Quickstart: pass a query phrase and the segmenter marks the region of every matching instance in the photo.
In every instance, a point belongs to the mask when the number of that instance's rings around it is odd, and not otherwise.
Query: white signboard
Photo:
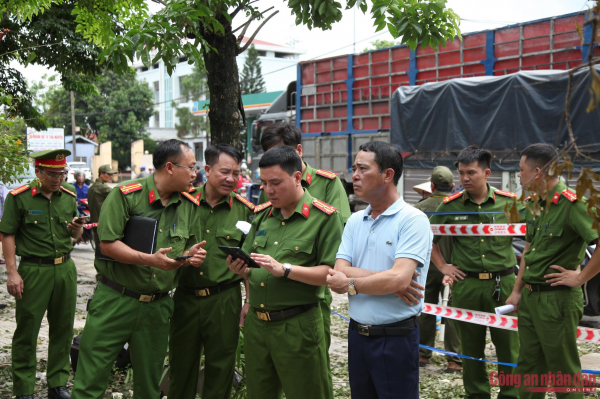
[[[64,149],[64,128],[50,128],[45,131],[38,131],[33,128],[27,127],[27,149],[31,152],[35,152],[47,150]]]

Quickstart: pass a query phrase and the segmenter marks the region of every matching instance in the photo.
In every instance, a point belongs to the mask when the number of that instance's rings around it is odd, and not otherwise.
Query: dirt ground
[[[8,307],[0,311],[0,398],[11,398],[12,382],[10,374],[11,352],[11,342],[15,327],[15,300],[6,291],[6,275],[5,268],[0,269],[0,303],[7,303]],[[438,398],[450,399],[463,397],[462,374],[445,374],[446,359],[441,355],[434,353],[431,364],[421,369],[420,382],[421,399]],[[347,321],[336,314],[332,314],[332,335],[330,353],[335,398],[350,398],[347,364]],[[93,291],[95,284],[95,270],[93,266],[93,251],[89,245],[77,245],[72,253],[78,271],[78,297],[76,315],[74,326],[74,336],[84,328],[86,313],[86,304]],[[44,318],[38,340],[38,369],[35,399],[47,398],[47,389],[45,375],[48,339],[48,323]],[[130,371],[113,374],[105,398],[131,398],[132,376]],[[584,369],[600,370],[600,350],[597,344],[580,343],[579,348]],[[348,303],[347,296],[333,293],[332,310],[348,318]],[[488,333],[486,352],[486,359],[496,360],[495,350]],[[492,388],[493,398],[497,395],[499,389]],[[436,342],[437,348],[442,348],[444,343]],[[496,368],[488,365],[488,372]],[[585,397],[598,397],[594,393]],[[68,384],[72,387],[72,377]],[[245,397],[241,394],[235,397]]]

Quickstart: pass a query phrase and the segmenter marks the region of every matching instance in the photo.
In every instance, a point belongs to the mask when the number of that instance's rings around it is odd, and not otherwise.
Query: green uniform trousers
[[[550,372],[555,375],[560,370],[563,376],[570,375],[572,379],[575,374],[581,372],[581,367],[576,338],[578,323],[583,314],[583,303],[582,290],[578,287],[570,290],[564,290],[540,292],[530,292],[527,288],[523,289],[518,309],[520,346],[517,371],[521,376],[521,385],[519,393],[521,399],[544,398],[545,393],[536,393],[526,392],[527,388],[533,386],[545,386],[541,381],[543,375]],[[557,398],[584,398],[583,393],[556,393]],[[537,375],[537,384],[531,384],[524,386],[523,379],[526,374],[533,378]]]
[[[246,379],[248,399],[270,399],[281,398],[284,391],[287,399],[305,399],[310,398],[333,399],[333,389],[327,363],[323,323],[320,305],[302,314],[278,321],[261,321],[251,307],[246,318],[244,331],[245,341]]]
[[[170,355],[169,398],[188,399],[196,398],[201,355],[204,350],[205,357],[205,375],[202,395],[202,399],[225,399],[230,397],[234,375],[236,355],[239,339],[239,323],[242,304],[241,289],[238,287],[229,289],[218,294],[205,297],[199,297],[187,294],[182,290],[177,290],[174,296],[175,308],[170,327]]]
[[[159,399],[160,391],[159,387],[168,344],[169,320],[173,312],[173,299],[167,296],[152,302],[145,303],[117,292],[100,283],[93,297],[80,344],[77,372],[71,399],[100,399],[104,396],[111,370],[118,355],[125,343],[129,343],[133,372],[135,399]]]
[[[455,307],[480,311],[491,313],[495,313],[495,307],[502,306],[512,291],[516,279],[514,274],[501,277],[500,284],[501,296],[499,301],[492,299],[496,284],[495,279],[483,280],[467,277],[454,283],[452,288],[453,296],[453,303]],[[473,360],[463,359],[463,378],[464,386],[468,399],[490,399],[490,378],[486,370],[485,363]],[[461,354],[477,358],[485,358],[486,335],[487,327],[480,325],[464,322],[457,322],[458,331],[461,344]],[[519,350],[519,338],[517,332],[496,328],[490,328],[491,338],[496,350],[498,361],[506,363],[516,363]],[[518,393],[516,387],[502,386],[497,399],[518,398]],[[515,368],[507,366],[498,366],[499,372],[506,374],[515,374]]]
[[[436,267],[431,263],[427,277],[425,289],[424,301],[427,303],[437,304],[439,301],[439,295],[443,293],[445,287],[442,283],[444,275],[436,269],[432,270]],[[418,320],[420,331],[420,344],[432,347],[435,347],[436,325],[436,316],[422,313]],[[446,351],[460,353],[460,342],[455,324],[451,319],[445,319],[444,347]],[[432,351],[424,348],[419,348],[420,356],[429,359],[432,357]],[[462,364],[462,359],[454,356],[447,356],[447,360],[458,364]],[[450,299],[447,306],[453,306]]]
[[[36,378],[36,350],[39,331],[43,317],[47,310],[47,317],[49,325],[49,341],[47,375],[48,387],[52,388],[66,385],[70,372],[69,358],[71,343],[73,336],[73,327],[77,295],[77,275],[74,261],[70,259],[59,265],[38,264],[21,262],[18,269],[19,274],[23,280],[24,288],[21,299],[16,299],[16,328],[12,343],[13,393],[17,396],[33,395]]]

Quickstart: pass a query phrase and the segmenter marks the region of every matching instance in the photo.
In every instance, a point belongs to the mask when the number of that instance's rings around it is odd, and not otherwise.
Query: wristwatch
[[[349,280],[348,289],[348,293],[351,295],[356,295],[357,293],[356,288],[355,290],[354,282],[355,278],[350,278]]]
[[[286,278],[288,278],[288,276],[291,271],[292,265],[289,263],[283,263],[282,265],[284,269],[284,273],[283,277]]]

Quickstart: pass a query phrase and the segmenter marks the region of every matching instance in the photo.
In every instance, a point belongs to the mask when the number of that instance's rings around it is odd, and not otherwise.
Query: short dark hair
[[[260,141],[263,151],[267,151],[272,146],[283,142],[287,146],[291,146],[295,148],[297,145],[302,144],[302,132],[295,124],[283,122],[278,122],[267,127],[261,136]]]
[[[371,141],[360,146],[358,151],[373,152],[375,156],[374,159],[379,167],[380,173],[387,169],[394,169],[394,184],[396,187],[403,171],[403,158],[401,153],[394,145],[380,141]]]
[[[478,166],[483,169],[489,169],[491,165],[492,153],[488,150],[480,148],[474,145],[472,145],[463,149],[459,154],[457,158],[456,166],[458,167],[458,164],[462,164],[466,165],[476,161],[478,162]]]
[[[278,165],[291,176],[297,171],[302,171],[302,161],[300,157],[297,153],[294,148],[287,146],[276,146],[265,152],[259,162],[259,167],[262,168]]]
[[[179,162],[184,153],[184,146],[191,150],[191,148],[186,142],[176,139],[171,139],[160,143],[156,148],[153,155],[153,164],[155,169],[157,170],[165,166],[167,162]]]
[[[236,160],[239,165],[242,161],[243,157],[241,153],[232,146],[227,144],[219,143],[215,145],[211,145],[206,149],[204,153],[206,164],[212,167],[214,164],[218,163],[221,153],[224,153],[230,156]]]
[[[526,156],[526,162],[531,165],[534,165],[534,167],[539,167],[542,171],[546,172],[549,168],[550,164],[554,159],[558,159],[559,153],[552,145],[543,143],[535,143],[537,144],[532,144],[527,147],[522,151],[521,156]]]
[[[445,186],[437,185],[434,183],[432,183],[434,187],[434,191],[443,192],[451,192],[452,190],[452,185],[448,186]]]

